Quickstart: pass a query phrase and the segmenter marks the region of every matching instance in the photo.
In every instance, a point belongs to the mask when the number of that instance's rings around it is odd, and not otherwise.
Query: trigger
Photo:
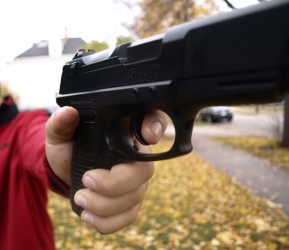
[[[135,117],[134,122],[133,131],[135,135],[137,140],[142,144],[145,145],[149,145],[143,137],[141,132],[142,124],[144,119],[145,113],[143,112],[139,113],[137,113]]]

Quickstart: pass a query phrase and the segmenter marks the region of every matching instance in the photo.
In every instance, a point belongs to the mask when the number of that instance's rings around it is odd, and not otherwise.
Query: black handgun
[[[198,112],[205,106],[220,105],[256,104],[282,101],[289,88],[289,0],[275,0],[189,22],[169,28],[166,33],[130,43],[120,45],[114,48],[99,52],[79,50],[73,59],[64,65],[57,102],[59,106],[71,106],[77,109],[80,115],[80,123],[74,137],[74,149],[72,161],[71,200],[73,210],[80,215],[81,209],[74,204],[73,199],[75,192],[83,187],[82,176],[88,170],[96,168],[109,168],[118,163],[128,161],[155,161],[180,156],[191,152],[192,148],[191,138],[194,120]],[[174,142],[168,151],[158,153],[146,154],[138,152],[131,137],[131,131],[141,143],[146,144],[140,132],[142,120],[147,111],[161,109],[171,118],[176,132]]]

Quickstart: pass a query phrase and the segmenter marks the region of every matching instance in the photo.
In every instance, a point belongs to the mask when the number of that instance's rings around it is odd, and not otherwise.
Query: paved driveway
[[[237,180],[259,196],[266,198],[277,204],[289,215],[289,172],[264,160],[247,153],[236,150],[228,146],[213,141],[207,136],[201,133],[195,133],[192,138],[192,140],[194,147],[194,151],[214,166]]]
[[[233,123],[211,124],[195,126],[192,139],[194,151],[214,166],[237,180],[259,196],[266,198],[277,204],[289,215],[289,172],[264,160],[250,154],[236,150],[230,147],[214,141],[209,137],[214,136],[263,136],[274,137],[276,128],[276,119],[278,119],[277,124],[279,128],[283,120],[279,117],[266,116],[236,115]],[[167,133],[173,135],[173,129],[169,126]]]

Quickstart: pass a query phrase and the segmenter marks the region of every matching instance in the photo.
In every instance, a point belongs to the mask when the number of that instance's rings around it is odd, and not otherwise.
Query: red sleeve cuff
[[[61,195],[67,198],[69,198],[70,187],[59,178],[54,172],[48,162],[46,158],[46,156],[44,162],[48,178],[49,183],[49,187],[52,191]]]

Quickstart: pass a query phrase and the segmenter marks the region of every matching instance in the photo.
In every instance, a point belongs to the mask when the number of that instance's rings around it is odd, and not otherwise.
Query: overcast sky
[[[37,42],[43,39],[56,39],[63,38],[65,27],[67,27],[69,37],[81,37],[88,42],[93,39],[106,40],[116,36],[117,34],[125,32],[121,25],[124,21],[128,22],[132,22],[132,15],[129,10],[120,4],[112,4],[112,0],[21,0],[0,0],[0,29],[1,33],[0,46],[0,55],[1,59],[17,55],[32,45],[32,43]]]
[[[121,33],[128,35],[122,24],[123,22],[130,23],[133,21],[133,14],[138,10],[134,8],[134,13],[131,12],[121,4],[116,4],[114,0],[21,0],[0,0],[0,30],[1,34],[0,45],[0,61],[10,59],[21,53],[28,48],[34,43],[44,39],[58,39],[63,37],[66,26],[69,37],[81,37],[88,42],[92,40],[109,40]],[[240,7],[257,2],[257,0],[231,0],[236,6]],[[134,2],[137,0],[132,0],[129,2]],[[215,1],[223,2],[222,0]]]

